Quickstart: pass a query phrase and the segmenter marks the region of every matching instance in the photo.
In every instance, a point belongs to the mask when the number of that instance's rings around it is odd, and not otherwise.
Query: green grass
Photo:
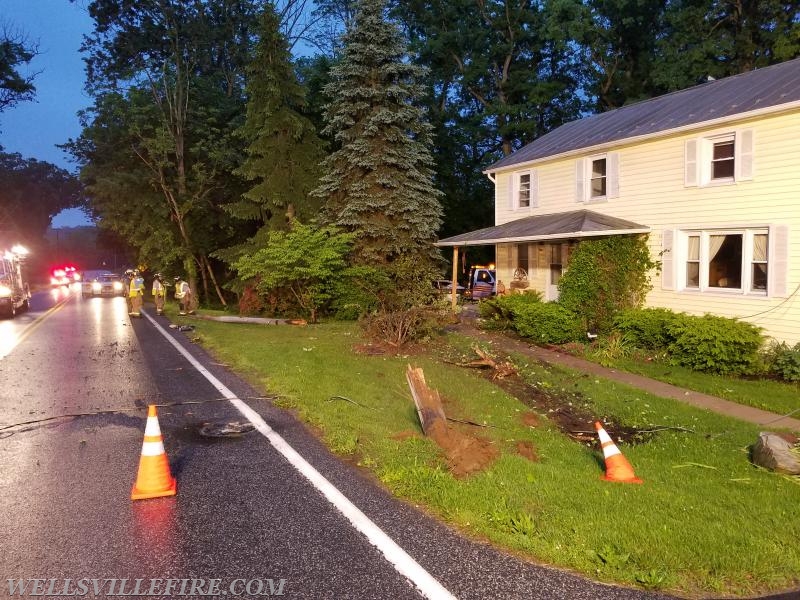
[[[645,376],[657,380],[695,391],[719,397],[730,401],[784,415],[794,412],[793,416],[800,419],[800,384],[766,379],[744,379],[699,372],[677,365],[671,365],[663,360],[644,360],[633,357],[622,357],[611,359],[604,357],[603,364],[624,371]],[[589,351],[579,354],[585,359],[598,361]]]
[[[531,409],[473,371],[442,361],[442,351],[406,356],[365,356],[352,351],[361,341],[355,325],[336,323],[305,327],[229,324],[193,320],[195,336],[221,359],[267,391],[279,395],[278,405],[294,408],[301,418],[319,429],[330,448],[372,471],[394,494],[419,505],[468,534],[537,561],[577,571],[599,580],[666,590],[686,595],[753,594],[797,585],[800,561],[799,481],[752,467],[746,448],[756,440],[760,428],[617,384],[514,357],[525,380],[591,410],[597,417],[610,416],[627,425],[684,427],[693,431],[664,430],[647,443],[620,447],[645,483],[639,486],[602,482],[602,459],[595,444],[581,445],[562,434],[542,415],[540,427],[527,427],[520,417]],[[459,480],[449,473],[439,449],[422,435],[404,374],[408,363],[423,368],[428,384],[441,392],[448,415],[494,426],[485,428],[453,425],[491,440],[501,454],[487,470]],[[446,338],[451,359],[468,353],[471,340],[452,334]],[[534,462],[516,454],[515,445],[521,441],[534,445],[541,460]]]

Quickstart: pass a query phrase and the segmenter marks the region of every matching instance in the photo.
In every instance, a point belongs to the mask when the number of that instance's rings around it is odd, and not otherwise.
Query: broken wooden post
[[[446,428],[446,418],[443,409],[438,391],[428,387],[425,381],[423,370],[420,368],[414,368],[408,364],[407,375],[407,379],[417,410],[418,415],[423,431],[427,437],[430,434],[436,423],[440,423]]]

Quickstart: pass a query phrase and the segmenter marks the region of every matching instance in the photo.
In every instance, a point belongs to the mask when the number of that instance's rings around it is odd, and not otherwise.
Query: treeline
[[[436,238],[492,224],[493,188],[481,171],[495,160],[569,120],[699,83],[800,56],[800,15],[796,0],[727,1],[719,0],[555,0],[549,1],[423,0],[323,0],[312,9],[299,0],[274,4],[258,0],[144,0],[122,3],[115,0],[92,0],[87,7],[96,25],[84,44],[87,67],[86,89],[94,103],[82,113],[84,132],[66,146],[79,162],[90,209],[100,225],[117,233],[138,251],[140,261],[154,270],[185,273],[198,283],[202,295],[226,304],[233,290],[242,294],[248,283],[236,267],[247,264],[250,282],[259,279],[251,259],[274,233],[289,230],[291,222],[316,223],[351,236],[348,264],[380,267],[396,284],[406,261],[436,269],[431,243]]]

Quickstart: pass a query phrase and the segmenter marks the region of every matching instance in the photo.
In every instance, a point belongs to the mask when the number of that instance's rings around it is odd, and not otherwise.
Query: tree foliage
[[[290,231],[272,231],[268,233],[266,243],[253,253],[241,256],[234,265],[241,279],[254,281],[256,289],[263,295],[279,289],[288,289],[313,323],[317,322],[319,313],[332,298],[332,283],[351,276],[347,259],[352,247],[354,234],[340,232],[330,226],[320,228],[293,221]]]
[[[326,134],[331,135],[339,146],[323,163],[323,176],[315,194],[325,201],[324,215],[328,222],[355,234],[354,260],[364,264],[389,265],[400,256],[409,254],[423,260],[432,258],[432,246],[441,218],[440,193],[434,186],[432,165],[430,128],[423,111],[417,103],[424,93],[419,81],[424,75],[423,70],[407,61],[404,43],[397,26],[385,18],[383,1],[379,0],[364,0],[359,3],[352,29],[345,34],[341,60],[331,68],[331,81],[324,89],[330,100],[326,108]]]
[[[82,200],[81,187],[76,177],[64,170],[49,163],[32,159],[23,159],[20,154],[0,152],[0,234],[14,242],[19,242],[31,244],[43,239],[53,217],[64,209],[78,206]]]
[[[249,144],[244,162],[236,172],[254,184],[240,199],[225,206],[226,210],[236,217],[253,220],[266,229],[286,229],[293,218],[305,221],[317,216],[320,201],[312,201],[308,195],[317,183],[319,164],[323,157],[324,148],[311,121],[304,116],[305,93],[294,72],[286,40],[280,32],[277,14],[268,6],[260,19],[259,42],[249,67],[247,90],[248,98],[246,122],[240,131]]]
[[[243,192],[242,182],[231,173],[241,162],[241,142],[232,134],[242,122],[244,111],[244,67],[249,59],[252,31],[257,15],[255,1],[227,0],[188,3],[175,0],[148,0],[120,3],[113,0],[93,0],[88,8],[95,22],[93,33],[86,37],[87,89],[95,98],[94,106],[84,114],[85,126],[81,138],[70,147],[84,165],[82,175],[91,193],[93,208],[108,227],[124,235],[160,268],[180,268],[192,282],[200,276],[206,297],[213,286],[220,300],[224,301],[210,253],[229,244],[237,231],[220,206]]]
[[[21,35],[16,35],[12,33],[8,24],[0,23],[0,112],[14,106],[20,102],[32,100],[35,96],[35,87],[33,83],[35,75],[28,75],[20,73],[20,67],[30,62],[37,55],[37,49],[35,45],[30,43]]]

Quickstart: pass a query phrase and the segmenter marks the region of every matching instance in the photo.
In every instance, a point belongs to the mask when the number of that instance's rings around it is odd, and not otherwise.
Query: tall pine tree
[[[261,227],[255,239],[261,239],[269,230],[286,229],[290,220],[295,217],[305,222],[318,215],[320,201],[308,196],[318,183],[319,165],[324,155],[323,146],[312,123],[303,113],[306,105],[305,93],[294,72],[287,40],[280,30],[280,19],[271,5],[267,5],[260,22],[259,40],[253,61],[248,68],[247,96],[248,100],[246,122],[240,131],[249,144],[246,150],[247,157],[237,173],[255,184],[237,201],[226,206],[226,210],[236,217],[256,220]]]
[[[354,256],[356,262],[378,266],[390,265],[401,257],[433,260],[437,254],[432,245],[441,222],[440,191],[434,187],[431,149],[431,129],[418,103],[425,91],[420,82],[425,72],[407,60],[405,43],[397,27],[386,19],[384,0],[360,0],[352,28],[344,35],[341,60],[332,67],[330,83],[324,89],[331,102],[326,107],[324,134],[332,136],[341,147],[324,160],[322,182],[314,193],[325,201],[324,215],[327,221],[355,234]]]

